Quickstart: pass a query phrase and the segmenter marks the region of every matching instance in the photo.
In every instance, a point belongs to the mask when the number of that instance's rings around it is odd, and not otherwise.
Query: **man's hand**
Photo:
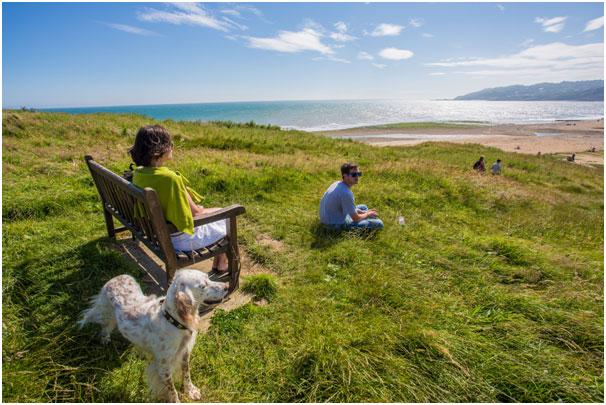
[[[367,211],[366,216],[372,218],[376,218],[378,216],[376,211],[375,209],[371,209]]]

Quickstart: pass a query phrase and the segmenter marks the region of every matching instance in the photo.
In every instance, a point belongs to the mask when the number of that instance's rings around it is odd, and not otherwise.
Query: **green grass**
[[[211,207],[240,203],[248,208],[240,228],[241,246],[252,258],[274,272],[273,279],[242,283],[259,295],[274,292],[267,306],[246,305],[229,313],[216,310],[208,334],[199,337],[192,358],[192,376],[207,402],[484,402],[507,401],[538,402],[603,402],[603,170],[566,163],[548,156],[538,157],[504,152],[475,145],[428,143],[408,148],[373,148],[363,144],[263,126],[163,121],[175,138],[175,159],[169,165],[185,174]],[[130,164],[126,152],[139,126],[154,122],[142,116],[102,114],[86,115],[3,111],[3,288],[2,399],[10,402],[69,401],[129,402],[150,400],[144,381],[145,364],[126,341],[116,334],[108,348],[100,345],[94,325],[78,331],[75,322],[88,300],[109,278],[126,272],[140,278],[137,267],[121,256],[106,234],[99,201],[82,156],[89,153],[113,171],[122,172]],[[387,227],[373,237],[328,233],[318,224],[317,209],[320,196],[337,175],[341,161],[358,161],[365,175],[354,191],[358,202],[377,208]],[[470,167],[479,155],[503,159],[504,171],[501,177],[474,174]],[[260,233],[280,241],[283,247],[279,252],[256,242]],[[406,226],[397,225],[395,217],[405,215]]]

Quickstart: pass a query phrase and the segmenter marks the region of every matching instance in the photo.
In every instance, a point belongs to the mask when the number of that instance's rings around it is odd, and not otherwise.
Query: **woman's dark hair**
[[[170,135],[166,129],[159,125],[149,125],[140,128],[136,136],[134,145],[128,151],[133,160],[137,166],[150,166],[152,161],[153,160],[158,158],[169,151],[173,145]]]

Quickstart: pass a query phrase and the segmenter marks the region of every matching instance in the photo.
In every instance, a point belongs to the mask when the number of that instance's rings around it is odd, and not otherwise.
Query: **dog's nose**
[[[227,283],[223,283],[223,290],[226,291],[229,289],[229,284]]]

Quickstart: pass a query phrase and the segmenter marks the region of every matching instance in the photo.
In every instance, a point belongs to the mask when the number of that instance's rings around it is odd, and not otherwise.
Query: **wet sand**
[[[576,153],[575,162],[583,164],[603,164],[604,148],[604,120],[563,121],[537,124],[527,124],[485,125],[445,128],[432,128],[425,125],[421,128],[389,128],[365,127],[334,131],[324,131],[318,133],[334,138],[347,138],[368,143],[374,146],[410,146],[425,142],[477,143],[486,146],[495,147],[505,151],[529,154],[561,154],[563,159],[568,155]],[[594,147],[596,152],[590,152]]]

